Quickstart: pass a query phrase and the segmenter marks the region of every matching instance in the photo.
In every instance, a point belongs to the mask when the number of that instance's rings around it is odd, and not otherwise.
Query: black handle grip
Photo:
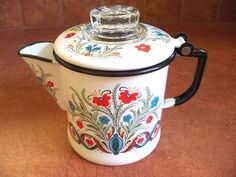
[[[196,69],[194,78],[192,83],[190,87],[182,94],[176,97],[174,97],[175,101],[174,107],[175,106],[185,103],[187,101],[195,94],[199,87],[201,82],[205,67],[207,59],[207,53],[205,50],[201,49],[196,49],[189,43],[183,43],[180,48],[176,49],[178,54],[182,56],[195,57],[198,59],[197,67]]]

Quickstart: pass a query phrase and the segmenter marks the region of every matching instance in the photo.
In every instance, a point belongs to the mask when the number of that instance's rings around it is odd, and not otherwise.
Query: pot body
[[[86,159],[95,163],[106,165],[122,165],[131,163],[139,160],[145,157],[154,150],[158,143],[160,138],[160,129],[161,117],[163,108],[171,107],[185,103],[195,94],[199,87],[203,74],[207,57],[206,51],[194,48],[192,44],[187,43],[187,36],[181,33],[172,38],[165,32],[155,27],[139,23],[139,12],[136,8],[117,5],[119,6],[103,7],[94,9],[91,13],[92,24],[84,25],[79,25],[71,28],[59,35],[54,44],[49,42],[39,42],[28,45],[19,50],[18,54],[23,57],[25,61],[36,75],[40,82],[62,109],[66,111],[68,116],[68,137],[71,144],[76,152]],[[165,90],[169,64],[172,62],[176,54],[199,59],[192,84],[185,92],[178,96],[164,100]]]
[[[159,141],[160,135],[160,124],[166,83],[168,70],[168,65],[166,67],[151,73],[136,76],[124,77],[105,77],[89,75],[76,72],[63,67],[62,68],[64,84],[65,88],[68,120],[68,137],[71,144],[76,152],[86,159],[95,163],[106,165],[121,165],[131,163],[139,160],[145,157],[154,150]]]
[[[27,46],[20,50],[19,54],[33,71],[40,82],[45,88],[61,108],[67,112],[68,118],[68,137],[71,144],[76,152],[86,159],[95,163],[106,165],[122,165],[131,163],[139,160],[145,157],[154,150],[158,143],[160,138],[160,128],[162,109],[182,104],[189,100],[196,92],[200,84],[205,66],[207,57],[207,53],[203,50],[199,49],[193,49],[189,56],[198,58],[198,63],[193,82],[190,87],[182,94],[174,98],[164,99],[164,97],[169,64],[155,71],[137,75],[120,77],[109,75],[107,77],[95,75],[95,69],[92,75],[72,70],[65,65],[61,65],[52,57],[53,43],[42,42]],[[177,52],[183,55],[186,50],[192,47],[190,44],[184,44]],[[34,48],[37,51],[35,55]]]

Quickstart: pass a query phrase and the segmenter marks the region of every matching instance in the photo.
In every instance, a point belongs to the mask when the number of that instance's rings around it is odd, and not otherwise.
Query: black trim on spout
[[[26,45],[19,49],[17,54],[22,57],[27,57],[29,58],[38,60],[50,63],[54,63],[52,62],[54,61],[47,58],[39,56],[28,54],[24,54],[20,53],[20,51],[27,47],[31,46],[38,43],[55,43],[51,41],[36,41],[38,42],[31,43]]]

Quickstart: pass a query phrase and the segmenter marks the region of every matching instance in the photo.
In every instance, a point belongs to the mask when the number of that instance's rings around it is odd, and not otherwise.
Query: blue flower
[[[159,31],[155,31],[155,35],[158,36],[164,36],[164,34]]]
[[[74,112],[76,108],[72,101],[69,101],[69,105],[70,109]]]
[[[153,108],[157,106],[158,105],[159,97],[155,97],[151,102],[151,108]]]
[[[101,116],[100,118],[99,116],[99,121],[103,124],[107,124],[111,121],[110,120],[107,116]]]
[[[87,51],[90,52],[95,52],[101,49],[101,47],[96,47],[96,43],[95,45],[91,46],[93,45],[88,45],[86,48]]]
[[[124,122],[129,123],[132,118],[133,117],[129,114],[125,116],[124,115],[123,120]]]

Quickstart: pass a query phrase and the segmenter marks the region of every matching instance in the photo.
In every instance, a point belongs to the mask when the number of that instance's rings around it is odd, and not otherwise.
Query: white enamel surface
[[[180,46],[184,41],[180,38],[176,39],[172,38],[165,32],[155,27],[149,25],[145,25],[148,30],[146,37],[140,41],[124,43],[107,43],[95,41],[89,41],[84,38],[83,31],[86,25],[79,25],[81,26],[76,26],[69,29],[64,32],[56,39],[54,49],[58,56],[64,60],[75,65],[87,68],[99,70],[117,71],[138,69],[147,67],[152,66],[161,62],[167,59],[173,53],[175,48]],[[118,46],[121,48],[112,51],[119,54],[114,55],[112,52],[101,55],[96,52],[90,52],[85,48],[89,45],[96,46],[93,48],[100,47],[100,51],[104,51],[106,47],[111,49]],[[150,50],[147,51],[139,50],[136,47],[141,45],[150,46]],[[74,34],[70,37],[68,37],[68,34]]]
[[[86,94],[90,94],[96,91],[101,90],[111,90],[119,83],[123,86],[137,89],[142,95],[146,95],[145,87],[149,87],[152,94],[159,97],[160,101],[160,108],[157,110],[160,121],[161,117],[163,108],[165,90],[166,82],[167,78],[168,66],[153,73],[143,75],[127,77],[102,77],[83,74],[72,71],[67,69],[63,67],[62,71],[63,73],[63,79],[65,84],[66,92],[66,98],[65,102],[67,105],[67,109],[69,109],[68,103],[71,98],[72,92],[69,87],[72,86],[79,93],[81,93],[81,90],[85,88],[86,90]],[[70,133],[68,133],[69,141],[74,149],[79,154],[84,158],[95,163],[106,165],[122,165],[135,162],[142,159],[152,152],[155,148],[158,143],[160,137],[160,133],[151,141],[148,142],[144,147],[140,148],[135,148],[125,153],[121,153],[117,155],[110,154],[102,152],[99,150],[88,150],[81,145],[74,141],[71,137]],[[71,117],[71,113],[67,112],[68,117],[68,121],[76,128],[76,119]],[[85,130],[79,130],[83,133],[91,135],[97,137],[93,133]],[[156,123],[154,121],[150,128]],[[138,130],[137,134],[140,132]]]

